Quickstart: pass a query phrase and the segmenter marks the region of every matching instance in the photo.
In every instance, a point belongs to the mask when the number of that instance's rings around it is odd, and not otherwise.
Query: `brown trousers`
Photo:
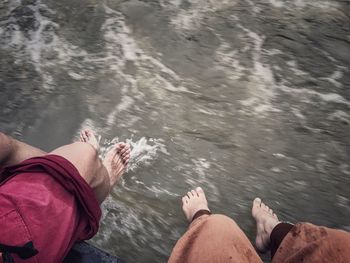
[[[223,215],[202,215],[191,223],[187,232],[183,235],[174,248],[170,257],[168,263],[199,263],[230,262],[249,263],[262,262],[251,243],[243,232],[233,220]],[[306,262],[325,262],[350,263],[350,235],[348,232],[321,227],[316,226],[308,223],[297,223],[287,234],[279,246],[273,258],[272,263],[289,262],[287,263]]]

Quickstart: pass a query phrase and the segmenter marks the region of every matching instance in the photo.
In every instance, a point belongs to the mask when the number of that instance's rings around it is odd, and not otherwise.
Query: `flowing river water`
[[[165,262],[177,240],[186,229],[186,223],[181,210],[181,196],[193,187],[202,186],[206,192],[212,212],[225,214],[235,219],[251,240],[254,240],[255,226],[250,214],[251,202],[256,195],[263,198],[284,221],[308,221],[350,231],[350,2],[345,0],[299,0],[293,1],[271,0],[150,0],[146,1],[126,0],[0,0],[0,130],[48,151],[72,141],[82,127],[92,127],[100,136],[104,150],[114,141],[127,140],[133,145],[133,157],[129,171],[103,204],[103,216],[99,233],[89,242],[130,262]]]

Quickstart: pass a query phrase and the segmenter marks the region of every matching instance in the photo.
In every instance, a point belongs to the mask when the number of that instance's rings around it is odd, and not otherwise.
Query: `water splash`
[[[133,136],[125,140],[121,141],[119,137],[115,137],[111,139],[103,138],[100,134],[105,132],[106,128],[101,128],[91,119],[87,118],[81,125],[75,137],[75,142],[79,137],[79,132],[84,129],[91,129],[95,134],[100,145],[100,158],[103,159],[108,151],[112,149],[115,144],[119,142],[125,142],[130,144],[131,148],[130,159],[128,167],[128,171],[133,171],[137,169],[140,165],[144,165],[148,166],[157,158],[159,153],[170,155],[167,150],[164,143],[163,139],[140,137],[142,138],[134,140]]]
[[[132,171],[136,170],[139,166],[144,165],[151,165],[153,161],[157,158],[159,152],[163,153],[168,155],[169,154],[166,149],[162,139],[148,138],[142,137],[141,139],[135,140],[131,138],[124,141],[129,144],[130,144],[131,148],[131,156],[130,161],[128,167],[128,171]],[[113,145],[119,142],[121,142],[119,138],[117,136],[111,140],[104,139],[100,141],[101,148],[100,149],[100,155],[103,159],[107,152],[112,149]]]

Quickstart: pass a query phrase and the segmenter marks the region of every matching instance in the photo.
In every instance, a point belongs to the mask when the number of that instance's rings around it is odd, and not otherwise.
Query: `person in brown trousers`
[[[262,262],[255,249],[246,236],[236,223],[231,219],[223,215],[211,214],[205,195],[201,187],[197,187],[196,189],[189,192],[182,199],[184,213],[190,225],[187,231],[176,244],[167,263],[191,263],[198,262],[203,263],[208,262],[212,263],[217,262],[231,262],[248,263]],[[253,201],[252,210],[252,215],[256,221],[257,229],[257,233],[255,243],[257,250],[262,253],[271,251],[271,255],[272,263],[289,262],[287,263],[305,262],[350,263],[350,233],[343,231],[318,226],[308,223],[301,223],[293,224],[281,222],[273,211],[258,198]]]

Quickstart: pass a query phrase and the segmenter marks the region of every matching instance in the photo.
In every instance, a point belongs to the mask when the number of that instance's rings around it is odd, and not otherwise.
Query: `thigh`
[[[48,153],[42,150],[27,144],[14,139],[0,132],[0,169],[5,166],[14,165],[19,163],[25,160],[33,157],[42,156]]]
[[[97,152],[90,144],[82,142],[76,142],[71,144],[60,147],[49,153],[58,155],[63,157],[69,161],[76,167],[80,174],[86,181],[90,185],[92,184],[95,176],[97,172],[101,165]]]

